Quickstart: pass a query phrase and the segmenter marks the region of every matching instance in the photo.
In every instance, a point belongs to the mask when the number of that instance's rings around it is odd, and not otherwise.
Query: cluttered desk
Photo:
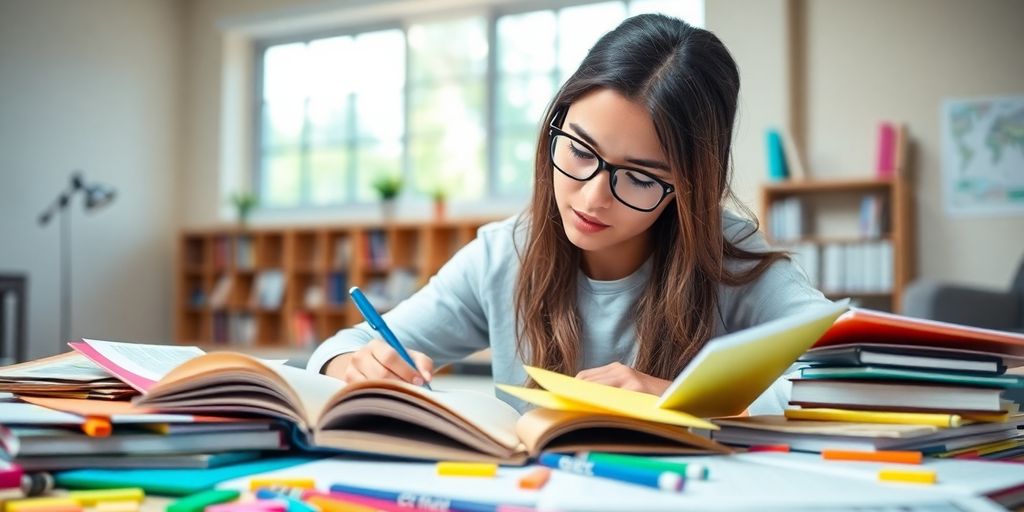
[[[652,510],[818,509],[999,510],[1024,504],[1024,441],[1019,401],[1024,379],[1013,370],[1024,366],[1024,336],[913,319],[841,306],[804,313],[711,340],[660,397],[589,383],[537,368],[526,368],[539,387],[499,386],[504,391],[535,406],[523,415],[489,394],[446,387],[441,379],[431,389],[378,380],[350,385],[280,363],[235,353],[205,353],[199,349],[86,340],[72,343],[72,352],[0,369],[0,449],[0,497],[6,511],[69,510],[478,510]],[[798,360],[790,408],[778,415],[743,415],[744,408]]]

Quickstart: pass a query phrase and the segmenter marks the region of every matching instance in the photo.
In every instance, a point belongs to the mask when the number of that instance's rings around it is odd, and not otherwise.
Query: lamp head
[[[112,202],[116,196],[116,190],[112,188],[103,185],[96,184],[85,186],[84,190],[85,194],[85,209],[89,211],[101,208]]]

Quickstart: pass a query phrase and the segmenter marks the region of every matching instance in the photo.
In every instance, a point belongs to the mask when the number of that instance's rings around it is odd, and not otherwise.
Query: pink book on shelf
[[[876,176],[883,179],[892,178],[895,170],[896,136],[896,128],[892,123],[886,122],[879,123],[878,132],[877,161],[876,168]]]

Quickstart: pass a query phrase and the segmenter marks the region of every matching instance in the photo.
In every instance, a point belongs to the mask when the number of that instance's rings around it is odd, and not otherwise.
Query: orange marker
[[[921,464],[923,459],[922,453],[915,451],[858,451],[836,450],[822,450],[822,458],[826,460],[837,460],[854,461],[917,464]]]
[[[748,447],[747,452],[777,452],[788,453],[790,452],[790,448],[788,444],[773,444],[769,445],[755,445]]]
[[[87,417],[81,427],[84,433],[91,437],[107,437],[111,435],[112,431],[112,427],[109,419],[100,417]]]
[[[527,490],[539,490],[544,487],[551,475],[551,469],[546,467],[540,467],[538,468],[519,479],[519,488]]]

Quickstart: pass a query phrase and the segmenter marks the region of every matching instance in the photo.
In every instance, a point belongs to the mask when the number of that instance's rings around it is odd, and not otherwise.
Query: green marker
[[[165,512],[201,512],[208,506],[227,502],[235,500],[239,498],[241,492],[234,490],[210,490],[203,492],[191,495],[176,501],[168,506]]]
[[[680,474],[688,479],[705,480],[709,479],[709,470],[704,464],[669,462],[653,458],[600,452],[582,452],[578,455],[591,461],[609,464],[618,464],[623,466],[661,471],[668,471]]]

